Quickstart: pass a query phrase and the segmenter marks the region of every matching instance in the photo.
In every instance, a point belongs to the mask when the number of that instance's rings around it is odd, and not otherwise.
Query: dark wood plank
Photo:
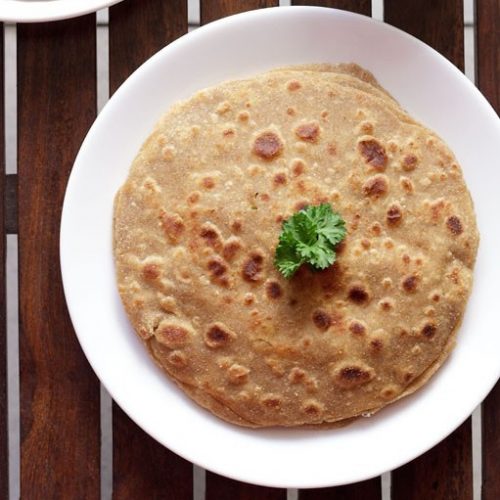
[[[334,488],[325,488],[306,490],[301,490],[299,493],[299,500],[356,500],[360,499],[367,500],[380,500],[382,496],[380,478],[376,478],[371,480],[361,482],[350,485],[342,486]]]
[[[292,5],[309,5],[335,8],[354,12],[370,16],[371,14],[371,0],[292,0]]]
[[[266,488],[250,484],[232,480],[216,474],[207,472],[206,485],[206,500],[286,500],[287,494],[286,489],[272,488]]]
[[[247,11],[261,8],[277,6],[279,4],[279,0],[200,0],[200,11],[201,23],[204,24],[231,15]]]
[[[496,0],[475,0],[476,18],[476,81],[479,88],[497,112],[500,113],[500,2]],[[495,500],[500,499],[500,384],[498,382],[482,405],[482,499],[487,500]]]
[[[286,500],[286,490],[282,489],[257,486],[233,480],[207,471],[206,476],[206,500],[252,500],[257,498],[264,500]],[[205,24],[220,18],[246,11],[261,8],[270,7],[278,5],[278,0],[201,0],[200,5],[201,23]]]
[[[21,498],[75,498],[98,499],[100,487],[100,439],[99,384],[79,346],[65,305],[59,265],[59,233],[61,209],[67,180],[78,149],[96,114],[96,92],[95,15],[90,15],[74,20],[42,24],[18,25],[18,160],[19,198],[20,383],[21,443]]]
[[[500,4],[497,0],[476,0],[476,69],[477,85],[498,113],[500,112]],[[500,456],[500,383],[497,383],[482,405],[482,499],[487,500],[495,500],[500,498],[500,476],[499,472]]]
[[[477,85],[498,113],[500,113],[500,2],[497,0],[475,0],[476,16],[476,66]]]
[[[471,437],[471,422],[469,418],[460,428],[430,451],[403,467],[393,472],[392,479],[393,500],[403,499],[432,498],[437,500],[453,498],[458,500],[472,498],[472,460]],[[414,35],[433,47],[446,57],[463,71],[464,65],[464,52],[463,5],[461,0],[449,0],[438,2],[430,2],[426,0],[417,0],[403,3],[396,0],[384,0],[384,20]]]
[[[500,382],[497,384],[483,403],[482,408],[482,500],[498,500],[500,497]]]
[[[384,0],[384,20],[388,23],[398,27],[424,41],[446,57],[462,70],[464,69],[464,33],[463,4],[462,0],[443,0],[434,2],[426,0],[414,0],[410,2],[402,2],[398,0]]]
[[[419,500],[423,499],[442,500],[472,500],[472,439],[470,418],[456,430],[452,435],[425,454],[406,465],[394,471],[392,475],[392,500]]]
[[[4,120],[3,77],[0,82],[0,197],[1,201],[0,206],[0,498],[8,498],[8,484],[9,480],[8,469],[8,448],[7,403],[7,344],[6,339],[7,335],[6,328],[6,285],[5,281],[6,233],[5,221],[6,217],[5,188],[5,160],[4,137]],[[4,69],[3,58],[3,35],[0,38],[0,65],[3,74]]]
[[[137,427],[117,405],[113,403],[113,499],[134,499],[138,498],[183,500],[192,498],[192,465],[165,448]],[[144,61],[164,46],[187,31],[187,5],[185,0],[168,1],[160,0],[129,0],[110,8],[109,48],[110,72],[110,91],[114,92],[123,81]]]

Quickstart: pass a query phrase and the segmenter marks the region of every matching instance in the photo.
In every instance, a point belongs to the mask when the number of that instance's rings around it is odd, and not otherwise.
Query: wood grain
[[[463,71],[464,67],[464,35],[463,4],[462,0],[442,0],[438,1],[420,0],[413,0],[409,2],[403,2],[399,0],[384,0],[384,21],[400,28],[427,43],[447,58]]]
[[[442,500],[472,500],[472,440],[470,419],[463,424],[449,437],[428,452],[392,473],[392,500],[419,500],[423,499]]]
[[[476,14],[476,22],[477,24],[475,32],[476,36],[476,67],[477,85],[498,113],[500,113],[500,2],[497,0],[475,0]]]
[[[8,485],[9,481],[8,468],[8,435],[7,402],[7,355],[6,306],[6,284],[5,280],[6,236],[6,226],[5,221],[6,217],[5,188],[5,159],[4,136],[4,117],[3,78],[0,82],[0,131],[0,246],[0,498],[8,498]],[[3,35],[0,39],[0,66],[4,71],[3,56]]]
[[[476,81],[478,86],[495,110],[500,114],[500,2],[496,0],[476,0],[475,4],[476,12]],[[499,500],[500,494],[500,381],[490,393],[482,405],[482,500]]]
[[[200,12],[201,24],[205,24],[212,21],[235,14],[251,10],[275,6],[279,5],[279,0],[200,0]]]
[[[361,499],[366,500],[380,500],[382,497],[380,476],[373,479],[349,485],[332,488],[324,488],[308,490],[300,490],[299,495],[299,500],[357,500]]]
[[[269,488],[257,486],[233,480],[207,471],[206,476],[206,500],[252,500],[257,498],[260,500],[286,500],[286,490],[282,489]],[[226,16],[254,9],[274,6],[278,4],[278,0],[200,0],[200,11],[201,23],[204,24]]]
[[[330,7],[339,9],[346,10],[370,16],[371,14],[371,0],[301,0],[292,0],[292,5],[309,5],[326,7]]]
[[[232,480],[216,474],[207,472],[206,485],[206,500],[286,500],[287,496],[286,490],[277,488],[267,488],[237,481]]]
[[[18,85],[18,180],[22,187],[19,191],[20,390],[21,436],[21,497],[28,499],[83,498],[91,500],[99,498],[100,480],[100,443],[99,384],[79,346],[65,304],[59,265],[59,233],[61,210],[67,180],[78,149],[95,116],[96,98],[95,15],[90,15],[73,20],[43,24],[17,25]]]
[[[458,499],[472,499],[472,460],[471,437],[471,419],[468,419],[460,428],[427,453],[401,468],[393,471],[392,478],[393,500],[431,498],[436,500],[453,498]],[[414,35],[433,47],[462,70],[464,66],[464,52],[463,5],[461,0],[448,0],[440,2],[431,2],[424,0],[403,3],[396,0],[384,0],[384,17],[386,21]]]
[[[140,429],[117,405],[113,403],[113,499],[136,499],[141,498],[183,500],[192,499],[192,465],[165,448]],[[187,5],[185,0],[168,1],[160,0],[128,0],[110,8],[109,15],[109,32],[110,92],[114,92],[118,87],[135,69],[156,52],[187,31]]]

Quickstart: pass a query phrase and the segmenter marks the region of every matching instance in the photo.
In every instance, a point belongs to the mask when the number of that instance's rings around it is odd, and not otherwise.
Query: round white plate
[[[429,47],[397,29],[359,15],[313,7],[291,7],[256,11],[231,17],[203,27],[169,45],[140,67],[119,89],[96,120],[80,150],[67,189],[61,228],[61,264],[68,306],[79,340],[92,366],[114,399],[139,426],[174,452],[203,467],[236,479],[264,485],[287,487],[318,487],[359,481],[402,465],[435,445],[466,419],[491,389],[500,374],[497,300],[500,295],[500,233],[497,220],[500,209],[498,155],[500,121],[482,95],[453,65]],[[191,402],[155,365],[127,321],[116,289],[112,250],[113,196],[125,180],[132,160],[160,115],[174,102],[187,97],[197,90],[233,78],[243,77],[276,67],[298,63],[355,61],[373,72],[383,86],[391,92],[413,116],[439,133],[449,144],[460,161],[475,202],[481,237],[473,291],[452,357],[422,390],[372,417],[359,420],[345,428],[329,430],[249,430],[227,424]]]
[[[0,0],[0,21],[7,22],[41,22],[59,20],[74,17],[96,11],[109,6],[123,0]]]

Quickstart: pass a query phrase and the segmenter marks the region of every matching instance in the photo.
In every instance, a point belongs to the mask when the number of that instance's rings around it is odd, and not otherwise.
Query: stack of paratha
[[[200,92],[165,113],[135,159],[128,179],[115,198],[114,248],[119,291],[132,324],[159,365],[192,399],[227,421],[246,426],[285,426],[329,424],[372,412],[418,389],[442,364],[452,349],[470,289],[478,236],[471,199],[455,157],[440,138],[407,115],[370,74],[355,65],[287,67],[245,80],[228,82]],[[314,272],[305,265],[288,281],[274,269],[273,260],[283,220],[307,205],[330,202],[346,221],[348,235],[337,251],[337,263],[322,272]]]

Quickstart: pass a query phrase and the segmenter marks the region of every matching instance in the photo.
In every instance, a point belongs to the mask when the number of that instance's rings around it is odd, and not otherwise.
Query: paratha
[[[243,80],[224,82],[173,106],[159,121],[132,164],[128,178],[116,196],[114,218],[114,251],[118,288],[130,321],[158,365],[195,401],[226,421],[245,426],[323,426],[370,414],[421,387],[443,363],[453,347],[472,284],[472,272],[479,239],[472,202],[456,158],[440,137],[410,117],[366,70],[351,64],[338,66],[318,65],[283,68]],[[322,272],[313,271],[305,264],[290,281],[282,277],[272,264],[283,221],[299,209],[327,202],[346,220],[348,234],[337,250],[337,263]]]

